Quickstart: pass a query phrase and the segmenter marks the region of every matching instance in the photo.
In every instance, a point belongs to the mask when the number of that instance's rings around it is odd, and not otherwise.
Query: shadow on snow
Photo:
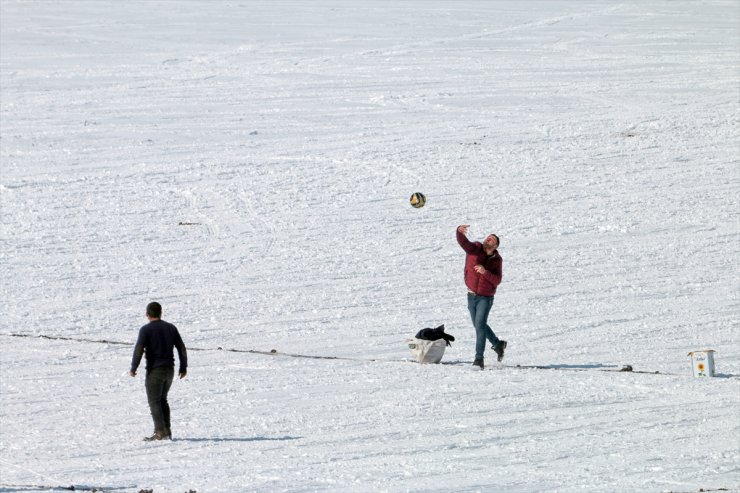
[[[181,441],[186,442],[247,442],[270,441],[284,441],[301,439],[302,437],[287,436],[279,437],[261,437],[216,437],[210,438],[206,437],[188,438],[173,438],[173,441],[177,442]]]

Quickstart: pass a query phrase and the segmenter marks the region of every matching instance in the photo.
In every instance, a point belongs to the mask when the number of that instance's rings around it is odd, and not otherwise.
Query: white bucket
[[[715,377],[715,369],[714,356],[715,350],[709,350],[693,351],[688,354],[691,358],[693,376],[698,377]]]

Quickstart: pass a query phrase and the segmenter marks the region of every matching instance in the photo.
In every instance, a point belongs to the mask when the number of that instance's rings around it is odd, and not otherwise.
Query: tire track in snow
[[[620,4],[595,12],[587,12],[561,15],[535,21],[527,22],[517,25],[494,30],[485,30],[474,33],[458,36],[454,36],[443,38],[438,38],[430,41],[401,44],[382,50],[373,50],[342,55],[342,57],[350,57],[374,55],[381,56],[397,55],[407,53],[413,48],[429,47],[441,44],[447,44],[459,41],[479,40],[492,37],[554,25],[564,21],[579,19],[610,14],[623,9],[624,5]],[[326,61],[326,57],[322,57],[316,60]]]

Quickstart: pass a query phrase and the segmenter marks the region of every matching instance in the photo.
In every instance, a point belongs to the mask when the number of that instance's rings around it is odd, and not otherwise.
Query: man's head
[[[489,234],[485,239],[484,241],[484,245],[490,249],[497,249],[500,243],[499,237],[497,235],[493,234]]]
[[[146,310],[146,314],[148,318],[155,319],[161,319],[162,309],[161,305],[157,302],[152,302],[147,305]]]

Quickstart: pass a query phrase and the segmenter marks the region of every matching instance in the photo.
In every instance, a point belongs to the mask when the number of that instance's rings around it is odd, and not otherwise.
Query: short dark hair
[[[154,318],[161,318],[162,310],[161,305],[157,302],[152,302],[147,305],[146,309],[146,313],[149,317]]]
[[[491,234],[491,236],[495,237],[497,241],[497,249],[500,245],[500,238],[495,234]]]

